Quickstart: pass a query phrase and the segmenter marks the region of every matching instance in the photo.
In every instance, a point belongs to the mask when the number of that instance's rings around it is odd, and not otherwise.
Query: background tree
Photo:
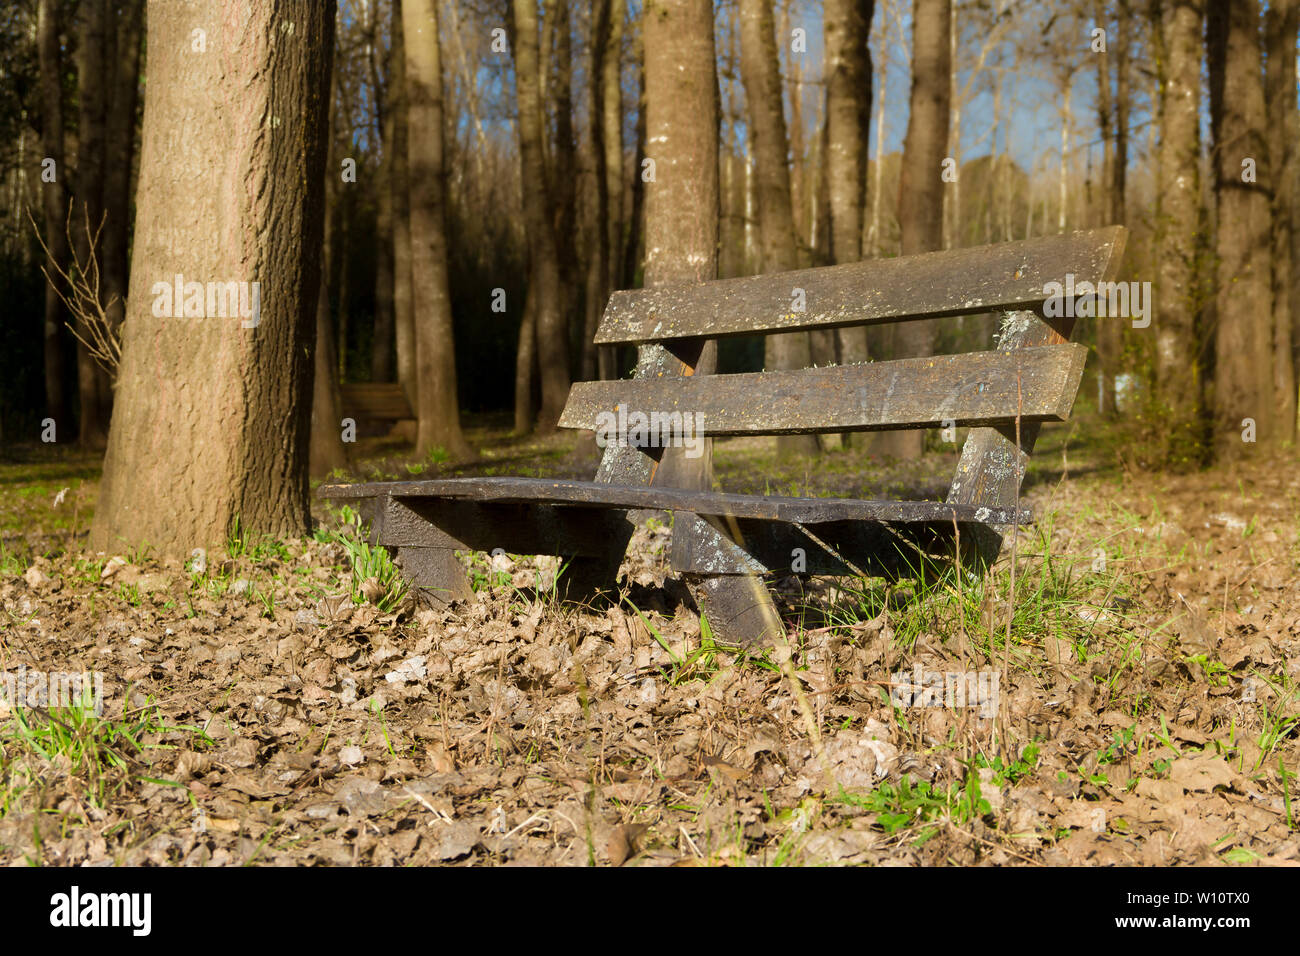
[[[44,156],[54,161],[54,177],[52,181],[42,181],[41,190],[45,223],[44,240],[54,267],[66,271],[68,260],[66,225],[69,213],[65,183],[67,176],[64,152],[62,65],[60,38],[59,5],[55,0],[40,0],[38,11],[38,40],[41,90],[42,144]],[[64,393],[65,384],[62,333],[66,313],[54,284],[46,282],[44,290],[44,310],[42,327],[46,412],[65,431],[72,430]]]
[[[771,0],[741,0],[739,8],[742,61],[752,151],[755,157],[760,229],[760,253],[763,272],[785,272],[797,268],[796,238],[787,161],[788,150],[781,83]],[[766,336],[766,367],[772,369],[797,369],[811,366],[809,339],[807,332]],[[779,436],[777,444],[779,454],[818,452],[816,435]]]
[[[825,83],[826,94],[825,129],[825,157],[831,257],[836,264],[857,261],[862,257],[862,218],[865,196],[867,143],[871,100],[871,65],[867,41],[875,0],[828,0],[824,7]],[[868,360],[867,333],[864,327],[836,330],[839,361],[846,364]]]
[[[1200,178],[1201,41],[1204,18],[1200,0],[1163,0],[1157,10],[1163,55],[1157,60],[1162,66],[1160,115],[1159,181],[1157,233],[1157,286],[1155,332],[1155,381],[1159,417],[1164,423],[1164,447],[1158,453],[1168,463],[1195,464],[1203,459],[1205,427],[1202,399],[1204,369],[1197,346],[1196,320],[1201,308],[1199,263],[1204,220]]]
[[[136,239],[118,395],[92,534],[91,546],[101,550],[148,543],[163,554],[178,555],[222,541],[238,520],[244,528],[283,536],[305,534],[310,525],[307,468],[313,345],[322,221],[321,187],[325,154],[334,4],[311,0],[252,3],[246,20],[230,21],[220,0],[206,0],[185,6],[152,5],[148,20],[151,79],[146,92]],[[189,318],[155,314],[159,285],[166,287],[178,273],[195,282],[262,282],[261,309],[253,329],[240,317]],[[191,31],[205,30],[206,51],[196,51]],[[279,116],[278,134],[267,135],[265,116]]]
[[[899,182],[898,203],[902,256],[943,248],[943,192],[945,185],[941,178],[949,125],[950,69],[950,0],[914,0],[912,76],[909,115]],[[933,354],[935,331],[933,322],[916,321],[898,324],[896,336],[896,358]],[[919,457],[924,433],[916,430],[884,432],[881,451],[899,458]]]
[[[1271,0],[1266,16],[1266,98],[1271,211],[1273,330],[1273,373],[1278,443],[1293,444],[1296,436],[1297,388],[1294,360],[1292,301],[1295,279],[1292,258],[1293,205],[1297,167],[1296,144],[1297,81],[1296,64],[1297,27],[1300,23],[1300,4],[1295,0]]]
[[[1217,226],[1217,324],[1215,334],[1214,446],[1220,459],[1237,459],[1249,453],[1255,445],[1277,443],[1273,391],[1270,205],[1266,186],[1270,182],[1264,131],[1265,107],[1260,51],[1260,18],[1257,0],[1209,0],[1207,29]],[[1254,424],[1255,442],[1248,442],[1250,424]]]
[[[563,409],[569,389],[567,326],[557,247],[550,213],[549,186],[543,149],[543,106],[541,98],[537,11],[534,0],[513,0],[515,72],[519,116],[518,120],[520,166],[523,185],[523,210],[529,250],[530,294],[535,294],[535,322],[533,331],[541,384],[541,403],[537,424],[540,431],[553,430]]]
[[[412,287],[416,329],[417,393],[417,456],[423,457],[435,449],[441,449],[454,459],[468,458],[471,453],[460,426],[447,256],[443,127],[443,92],[438,13],[438,0],[403,0],[410,191],[410,214]]]

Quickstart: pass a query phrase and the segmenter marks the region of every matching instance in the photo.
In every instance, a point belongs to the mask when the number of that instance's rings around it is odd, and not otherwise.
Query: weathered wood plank
[[[589,506],[585,508],[555,507],[553,512],[588,511],[598,515],[601,509],[648,509],[816,524],[835,521],[942,522],[951,520],[1002,523],[1033,521],[1029,508],[986,507],[981,503],[964,504],[933,501],[903,501],[750,495],[668,488],[612,485],[592,482],[529,478],[490,477],[322,486],[318,493],[325,498],[352,499],[386,495],[394,499],[384,519],[383,536],[395,535],[399,516],[410,522],[410,517],[393,507],[398,504],[426,521],[436,520],[441,527],[466,525],[465,535],[476,522],[493,520],[489,511],[475,511],[469,503],[519,506],[504,518],[502,528],[524,528],[526,508],[553,505]],[[466,544],[479,550],[510,546]],[[387,543],[406,543],[389,539]]]
[[[636,343],[705,336],[711,338],[771,331],[829,328],[982,312],[1039,308],[1045,299],[1044,286],[1073,274],[1076,282],[1110,281],[1123,249],[1123,227],[1110,228],[891,259],[877,259],[848,264],[708,282],[696,285],[617,291],[611,296],[594,341],[599,344]],[[804,311],[795,311],[797,290],[802,290]]]
[[[876,430],[938,426],[950,421],[958,425],[990,425],[1014,421],[1019,413],[1024,421],[1066,421],[1076,396],[1088,349],[1080,344],[1063,344],[1015,352],[995,351],[929,357],[835,367],[670,379],[575,383],[560,421],[562,427],[596,429],[610,420],[621,403],[624,415],[678,414],[673,425],[675,440],[683,434],[681,413],[690,414],[692,440],[700,435],[787,434]],[[616,430],[626,436],[627,417],[621,417]]]

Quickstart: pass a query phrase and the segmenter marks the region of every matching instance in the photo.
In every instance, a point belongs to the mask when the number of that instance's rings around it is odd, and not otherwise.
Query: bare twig
[[[66,324],[76,339],[108,374],[115,384],[121,357],[120,324],[115,325],[108,317],[108,312],[119,298],[115,295],[106,302],[100,300],[100,272],[96,250],[107,216],[106,212],[92,233],[88,210],[85,210],[86,262],[81,261],[73,235],[71,201],[64,226],[71,262],[67,270],[51,253],[29,210],[28,217],[46,258],[41,270],[47,281],[74,318]],[[51,275],[51,267],[58,279]]]

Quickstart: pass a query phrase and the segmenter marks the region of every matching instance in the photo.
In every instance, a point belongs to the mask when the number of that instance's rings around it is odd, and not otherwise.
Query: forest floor
[[[1087,418],[1045,432],[1024,495],[1039,517],[1008,556],[989,574],[895,583],[825,579],[776,581],[794,649],[794,686],[771,652],[742,653],[716,646],[667,571],[668,517],[645,519],[628,554],[620,604],[596,610],[559,606],[546,597],[556,560],[468,555],[476,597],[441,611],[420,609],[338,509],[319,504],[320,529],[310,539],[278,541],[237,533],[198,563],[156,559],[148,548],[101,555],[84,550],[99,471],[90,456],[17,448],[0,465],[0,664],[11,706],[0,704],[0,860],[13,864],[986,864],[1300,864],[1300,468],[1255,466],[1177,476],[1144,472],[1127,463],[1125,435]],[[716,445],[716,475],[727,490],[870,496],[942,493],[956,458],[955,445],[904,467],[881,468],[856,451],[833,451],[814,461],[774,462],[770,443],[745,439]],[[492,456],[460,470],[402,459],[394,445],[370,441],[357,476],[402,477],[456,473],[591,476],[595,447],[568,435],[521,443],[487,419],[468,436]],[[102,709],[20,707],[16,684],[46,671],[102,674]],[[937,673],[974,677],[984,702],[890,699],[890,687]]]

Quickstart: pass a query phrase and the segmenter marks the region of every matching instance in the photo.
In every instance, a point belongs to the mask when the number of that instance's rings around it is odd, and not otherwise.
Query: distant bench
[[[416,417],[402,388],[396,383],[349,383],[340,385],[343,417],[355,419],[364,434],[387,432],[394,423],[406,420],[412,420]]]
[[[896,575],[933,560],[950,561],[958,550],[969,566],[984,568],[996,560],[1008,530],[1033,518],[1018,502],[1021,479],[1042,422],[1066,420],[1078,389],[1088,349],[1069,342],[1074,319],[1042,317],[1048,282],[1113,281],[1122,255],[1125,231],[1114,227],[1010,243],[697,284],[614,292],[594,341],[638,346],[639,358],[632,380],[577,383],[573,388],[559,424],[577,429],[607,429],[612,415],[701,413],[706,435],[791,434],[971,425],[945,502],[761,496],[663,487],[655,483],[664,448],[608,443],[593,482],[497,477],[325,486],[321,497],[357,500],[372,520],[372,542],[390,548],[412,582],[437,601],[469,595],[467,576],[455,550],[561,555],[568,565],[556,588],[562,597],[578,601],[612,589],[633,528],[626,515],[637,508],[674,511],[671,567],[685,577],[718,638],[743,645],[770,640],[783,628],[761,576],[792,573]],[[726,375],[694,375],[706,340],[992,312],[1004,312],[996,350],[823,368]],[[802,290],[805,310],[790,308],[795,289]]]

